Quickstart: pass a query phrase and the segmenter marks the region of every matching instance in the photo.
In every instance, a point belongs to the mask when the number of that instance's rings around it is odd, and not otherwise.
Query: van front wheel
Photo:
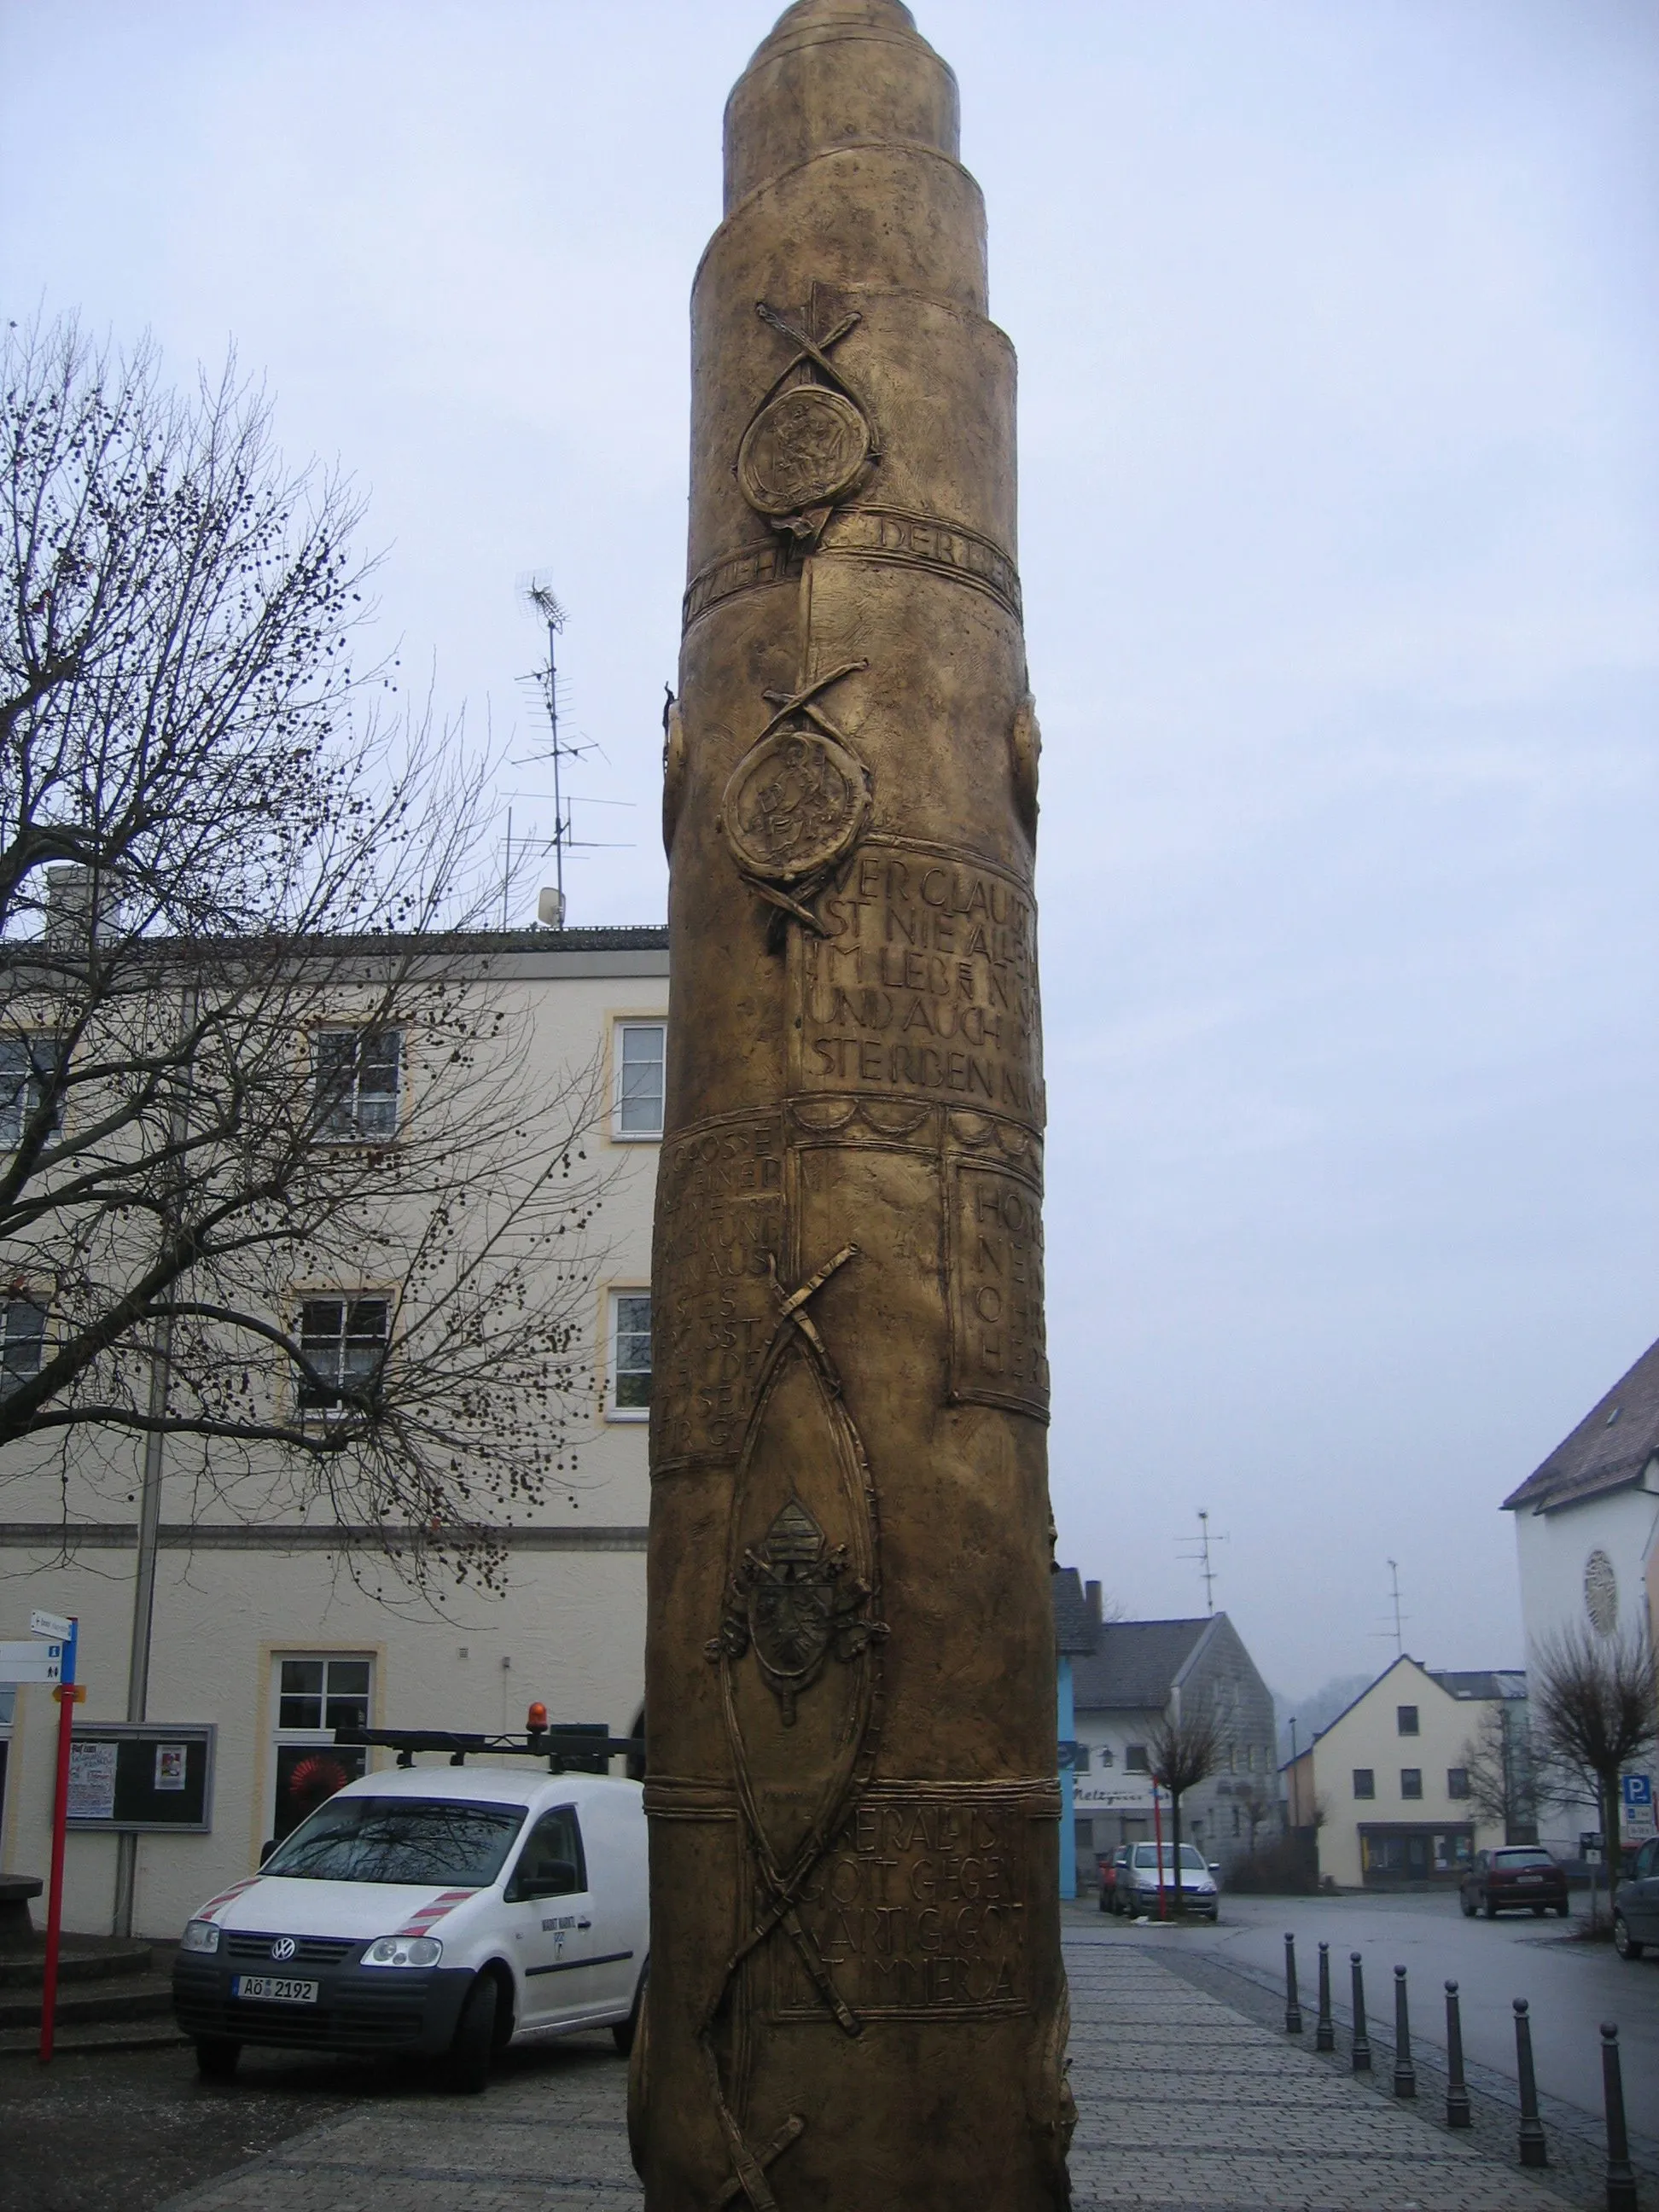
[[[477,1978],[465,2002],[445,2069],[447,2085],[453,2092],[465,2094],[480,2094],[487,2086],[494,2051],[499,1993],[494,1973],[484,1972]]]

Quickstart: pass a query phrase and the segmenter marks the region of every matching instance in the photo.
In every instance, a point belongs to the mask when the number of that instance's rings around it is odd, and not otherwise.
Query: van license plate
[[[232,1993],[238,1998],[283,2002],[314,2003],[318,2001],[319,1984],[315,1981],[256,1975],[240,1975],[234,1978]]]

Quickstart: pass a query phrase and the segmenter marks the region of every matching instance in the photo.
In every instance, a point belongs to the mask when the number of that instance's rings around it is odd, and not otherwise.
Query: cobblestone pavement
[[[1185,2212],[1560,2212],[1570,2201],[1414,2111],[1401,2109],[1173,1972],[1147,1948],[1067,1936],[1073,1999],[1073,2077],[1081,2115],[1072,2159],[1075,2212],[1134,2206]],[[636,2212],[643,2202],[628,2160],[623,2113],[625,2070],[604,2038],[584,2038],[513,2057],[484,2098],[374,2098],[172,2202],[167,2212]]]
[[[1080,2114],[1071,2159],[1075,2212],[1133,2205],[1166,2212],[1559,2212],[1570,2201],[1415,2111],[1387,2102],[1368,2087],[1176,1975],[1147,1949],[1071,1936],[1066,1943],[1073,2016],[1072,2076]]]

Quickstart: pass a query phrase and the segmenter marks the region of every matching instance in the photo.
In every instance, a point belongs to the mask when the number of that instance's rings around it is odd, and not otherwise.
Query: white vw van
[[[516,2040],[608,2025],[623,2052],[631,2045],[648,1957],[647,1831],[639,1784],[585,1774],[547,1774],[478,1764],[407,1768],[368,1775],[340,1790],[270,1853],[259,1872],[206,1902],[186,1926],[173,1972],[175,2013],[208,2078],[229,2079],[245,2044],[368,2054],[400,2052],[444,2056],[453,2087],[481,2091],[495,2053]]]

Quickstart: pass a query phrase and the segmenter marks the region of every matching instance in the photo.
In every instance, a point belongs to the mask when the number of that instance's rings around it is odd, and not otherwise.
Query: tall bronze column
[[[647,1670],[653,1958],[645,2030],[636,2045],[631,2124],[650,2212],[743,2205],[793,2212],[1031,2212],[1066,2202],[1066,1992],[1060,1957],[1040,1191],[1043,1113],[1033,890],[1036,751],[1015,562],[1014,356],[988,316],[982,199],[957,160],[957,84],[896,0],[798,0],[757,52],[726,106],[726,212],[694,282],[690,550],[678,705],[669,713],[665,801],[672,969],[667,1119],[658,1194]]]

